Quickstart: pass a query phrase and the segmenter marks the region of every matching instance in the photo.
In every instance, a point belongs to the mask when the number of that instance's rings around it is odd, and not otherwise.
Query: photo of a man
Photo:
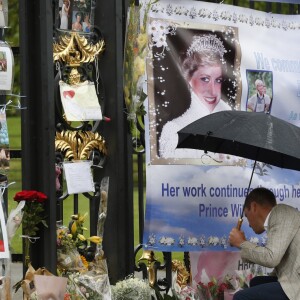
[[[265,113],[269,113],[271,108],[272,100],[272,73],[267,71],[261,72],[260,70],[259,72],[247,70],[247,77],[249,89],[248,92],[248,98],[246,106],[246,110],[252,112]],[[266,82],[268,82],[268,88],[266,83]]]

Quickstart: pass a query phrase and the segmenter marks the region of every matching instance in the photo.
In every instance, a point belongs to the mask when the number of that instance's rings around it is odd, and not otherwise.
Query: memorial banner
[[[268,113],[299,126],[300,122],[300,16],[270,14],[254,10],[229,5],[192,1],[162,1],[152,5],[148,18],[148,36],[150,48],[147,63],[147,72],[146,159],[147,165],[146,169],[147,181],[144,244],[145,248],[163,251],[236,251],[228,243],[228,234],[241,215],[254,162],[245,158],[232,156],[220,153],[206,153],[201,150],[191,149],[177,149],[178,131],[194,121],[214,112],[225,110],[251,111],[255,113]],[[261,186],[271,189],[275,193],[278,203],[285,203],[300,208],[300,172],[278,168],[258,161],[250,189]],[[256,236],[245,219],[243,226],[247,239],[262,245],[266,242],[267,235]]]

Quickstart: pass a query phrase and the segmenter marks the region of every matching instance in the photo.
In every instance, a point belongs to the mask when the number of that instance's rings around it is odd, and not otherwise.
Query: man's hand
[[[234,228],[233,228],[230,233],[229,236],[229,242],[231,246],[235,247],[240,248],[240,246],[246,239],[243,231],[238,230],[240,229]]]

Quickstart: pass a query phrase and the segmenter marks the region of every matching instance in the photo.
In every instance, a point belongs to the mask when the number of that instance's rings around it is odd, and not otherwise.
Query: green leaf
[[[48,226],[45,220],[41,220],[41,224],[42,223],[44,227],[48,228]]]

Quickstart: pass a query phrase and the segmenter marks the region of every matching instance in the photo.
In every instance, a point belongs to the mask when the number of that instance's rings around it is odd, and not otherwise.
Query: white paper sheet
[[[102,120],[102,114],[101,109],[95,89],[95,85],[91,82],[86,81],[81,83],[77,85],[70,85],[60,80],[60,91],[61,99],[65,114],[68,121],[77,121]]]
[[[87,192],[94,192],[95,190],[92,173],[91,168],[92,162],[88,161],[77,161],[75,162],[67,162],[63,164],[65,177],[67,185],[67,188],[68,194],[75,194]]]

